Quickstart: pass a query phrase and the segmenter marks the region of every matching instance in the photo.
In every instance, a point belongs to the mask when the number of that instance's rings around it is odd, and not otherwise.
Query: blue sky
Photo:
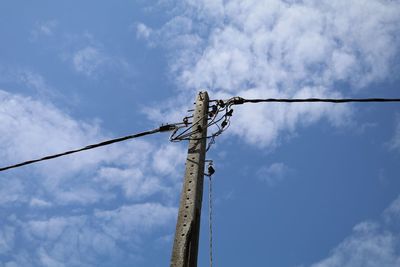
[[[370,0],[343,1],[219,0],[139,1],[105,1],[3,1],[0,5],[0,161],[2,166],[112,138],[153,128],[163,123],[180,121],[191,107],[198,90],[206,89],[212,99],[240,96],[249,98],[272,97],[399,97],[399,53],[400,1]],[[293,267],[374,266],[400,266],[400,166],[400,109],[398,104],[262,104],[236,107],[230,129],[219,137],[207,156],[215,162],[214,191],[214,266],[272,266]],[[165,266],[169,264],[186,153],[186,143],[169,143],[166,133],[0,173],[0,266]],[[198,266],[208,265],[207,197],[205,193]]]

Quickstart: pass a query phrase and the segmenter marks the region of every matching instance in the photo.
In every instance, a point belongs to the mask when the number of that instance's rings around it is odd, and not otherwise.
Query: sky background
[[[399,97],[400,72],[400,2],[385,0],[324,1],[258,0],[61,1],[5,1],[0,2],[0,166],[6,165],[157,127],[162,123],[182,121],[199,90],[207,90],[212,99],[240,96],[250,98],[279,97]],[[334,267],[339,266],[400,266],[400,105],[395,103],[345,104],[314,104],[263,104],[235,107],[231,128],[219,137],[206,158],[214,160],[214,266]],[[186,154],[186,143],[170,143],[164,133],[0,173],[0,267],[35,266],[169,266]],[[205,188],[199,257],[199,266],[208,266],[207,193]]]

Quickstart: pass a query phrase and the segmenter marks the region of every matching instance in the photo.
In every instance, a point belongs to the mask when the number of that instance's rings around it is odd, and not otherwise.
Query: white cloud
[[[6,210],[12,209],[15,214],[4,219],[0,224],[0,253],[9,259],[8,265],[25,266],[78,266],[93,266],[99,256],[107,257],[105,265],[112,266],[121,266],[121,262],[128,260],[134,261],[140,248],[143,235],[150,235],[149,240],[153,240],[152,232],[172,223],[176,217],[176,208],[159,204],[160,200],[171,202],[179,192],[183,168],[182,154],[186,154],[181,145],[162,145],[144,140],[135,140],[58,159],[4,172],[0,179],[0,206]],[[50,103],[0,90],[0,155],[2,166],[75,148],[109,138],[97,123],[78,121]],[[16,239],[29,245],[23,248],[15,246]],[[162,237],[168,233],[157,231]],[[105,202],[108,208],[103,210]],[[160,236],[153,236],[156,241]]]
[[[38,221],[28,221],[29,234],[39,239],[51,241],[58,239],[68,225],[79,225],[83,223],[83,218],[77,217],[69,218],[68,222],[65,218],[59,217],[55,217],[48,220]]]
[[[30,200],[30,206],[42,208],[50,207],[53,205],[47,201],[37,198],[36,199],[35,197]]]
[[[153,230],[157,229],[158,231],[168,224],[175,220],[177,210],[173,207],[166,206],[156,203],[145,203],[143,204],[124,205],[119,208],[111,210],[98,210],[88,214],[76,216],[56,216],[44,219],[18,220],[14,222],[14,226],[3,226],[0,230],[0,255],[6,255],[19,266],[91,266],[97,265],[99,256],[103,259],[103,266],[125,266],[128,261],[134,262],[140,244],[144,235],[156,242],[158,238],[150,235]],[[24,241],[27,245],[19,248],[14,242],[17,231],[19,239]],[[26,256],[29,257],[29,265],[23,265]],[[8,255],[10,251],[14,252]]]
[[[82,34],[66,34],[62,36],[63,45],[55,49],[59,54],[61,60],[71,66],[72,70],[81,75],[95,80],[113,76],[112,74],[118,74],[117,77],[126,79],[136,76],[137,72],[134,66],[123,57],[117,53],[112,47],[108,47],[89,32],[86,32]]]
[[[39,255],[40,259],[40,264],[47,267],[62,267],[67,266],[61,262],[58,261],[49,256],[44,249],[40,249]]]
[[[29,199],[29,194],[22,198],[24,191],[37,189],[41,194],[40,200],[47,201],[43,196],[50,196],[60,203],[92,203],[114,195],[109,190],[116,187],[121,188],[128,197],[139,199],[160,192],[168,193],[167,187],[177,183],[179,168],[183,163],[184,151],[182,146],[174,144],[159,146],[139,139],[121,144],[116,144],[110,147],[100,148],[95,151],[88,151],[47,162],[26,167],[30,172],[31,179],[28,181],[18,178],[19,172],[10,171],[9,175],[15,179],[0,179],[6,189],[1,198],[2,203],[17,201],[31,201],[31,205],[39,205],[41,201]],[[108,135],[104,135],[97,123],[89,123],[75,120],[49,103],[44,103],[18,95],[13,95],[4,91],[0,91],[0,146],[0,156],[4,165],[18,162],[85,146],[85,145],[108,139]],[[40,185],[29,189],[31,181]]]
[[[146,40],[147,39],[149,38],[152,32],[152,29],[144,24],[142,23],[138,23],[136,26],[136,32],[137,38],[141,38]]]
[[[0,229],[0,255],[3,255],[9,252],[11,252],[14,245],[15,235],[15,228],[14,228],[10,226],[3,227],[5,228]]]
[[[248,97],[338,97],[355,94],[372,83],[379,82],[390,77],[394,57],[398,54],[397,38],[400,27],[400,8],[398,2],[374,0],[366,1],[320,1],[312,0],[302,1],[260,0],[242,1],[237,0],[223,1],[200,1],[182,0],[177,3],[177,15],[159,29],[151,31],[149,39],[151,43],[157,41],[166,47],[170,53],[171,72],[175,75],[177,83],[184,94],[188,95],[199,89],[207,88],[213,99],[236,95]],[[244,138],[250,143],[272,146],[279,143],[279,136],[289,135],[299,127],[327,118],[335,126],[348,124],[352,112],[350,106],[314,105],[282,105],[242,107],[240,112],[235,113],[232,125],[232,132]],[[173,107],[171,113],[175,114]]]
[[[23,90],[27,92],[33,92],[34,95],[38,95],[42,98],[48,98],[59,97],[61,96],[46,80],[41,74],[29,68],[19,68],[5,67],[0,64],[0,83],[12,83],[17,85],[19,90]]]
[[[1,179],[0,182],[0,205],[8,204],[12,204],[16,202],[22,201],[26,201],[27,199],[24,193],[25,186],[21,180],[12,179],[12,180],[5,179]]]
[[[163,187],[158,179],[154,177],[150,177],[142,173],[141,169],[131,169],[109,168],[101,168],[98,175],[97,180],[101,182],[105,182],[105,185],[110,188],[116,187],[121,187],[126,197],[133,198],[142,198],[153,194],[156,192],[162,191]]]
[[[158,173],[165,175],[175,174],[176,172],[177,164],[180,162],[184,162],[185,160],[185,153],[182,153],[182,149],[172,144],[169,145],[165,146],[164,146],[156,152],[153,156],[153,169]],[[174,164],[171,164],[171,159],[174,159]]]
[[[35,40],[42,36],[52,36],[58,24],[59,23],[55,20],[50,20],[48,21],[38,22],[36,23],[34,28],[31,32],[31,37],[34,41]]]
[[[400,240],[399,229],[386,222],[381,223],[366,221],[355,226],[351,235],[343,240],[337,247],[332,250],[329,257],[317,263],[311,265],[311,267],[373,267],[377,266],[388,267],[393,267],[400,266],[400,252],[398,246]],[[394,218],[393,225],[398,225],[400,216],[399,209],[393,207],[398,206],[399,198],[397,198],[384,213],[384,218],[388,216]]]
[[[391,223],[400,220],[400,196],[395,200],[391,203],[391,204],[384,212],[384,217],[387,223]]]
[[[104,55],[100,52],[100,50],[96,48],[91,46],[88,46],[75,52],[72,59],[72,62],[75,70],[87,76],[91,76],[95,74],[101,66],[101,65],[105,63],[106,59]]]
[[[274,186],[278,184],[284,180],[293,171],[285,164],[280,162],[276,162],[268,166],[264,166],[260,168],[257,172],[257,176],[262,180],[266,181],[266,183],[270,186]]]
[[[136,71],[132,65],[124,59],[116,55],[113,55],[104,49],[104,46],[100,42],[90,39],[87,45],[82,48],[75,49],[70,53],[65,53],[62,57],[72,64],[74,71],[87,77],[96,79],[101,78],[103,74],[108,73],[118,73],[119,77],[127,78],[132,77],[136,75]]]
[[[396,121],[395,129],[394,134],[391,140],[388,144],[389,149],[394,150],[400,151],[400,115],[398,115]]]
[[[50,91],[48,87],[49,87],[46,83],[43,77],[39,74],[35,73],[31,71],[26,70],[24,71],[20,71],[18,77],[19,81],[29,87],[31,87],[38,91],[40,93],[44,92],[48,92]]]
[[[165,222],[175,220],[177,209],[172,207],[166,207],[159,204],[151,203],[147,203],[145,204],[141,204],[121,207],[116,210],[108,211],[99,211],[95,213],[96,218],[104,219],[103,229],[107,234],[118,240],[122,240],[127,239],[129,235],[134,234],[142,233],[147,231],[154,227],[159,227],[165,225]]]
[[[41,156],[59,151],[73,148],[84,145],[90,140],[92,142],[99,139],[99,130],[97,125],[76,121],[49,103],[42,103],[26,97],[10,94],[5,91],[0,91],[0,115],[2,123],[0,127],[0,141],[2,149],[0,153],[4,164]],[[59,170],[54,169],[54,174],[65,172],[59,168]],[[91,158],[86,158],[83,162],[90,164]]]

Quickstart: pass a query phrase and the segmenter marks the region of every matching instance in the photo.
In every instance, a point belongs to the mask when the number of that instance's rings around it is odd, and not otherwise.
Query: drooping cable
[[[212,198],[212,177],[210,174],[209,179],[209,249],[210,267],[214,266],[213,265],[213,244],[212,225],[213,227],[212,220]]]
[[[197,126],[199,122],[204,119],[205,115],[206,116],[208,115],[206,114],[193,123],[185,122],[185,126],[179,127],[176,128],[173,132],[170,137],[170,141],[173,142],[175,142],[185,140],[190,140],[186,138],[190,136],[192,136],[191,135],[199,132],[199,129],[196,129],[191,132],[188,131],[193,128],[196,124]],[[178,130],[185,127],[186,126],[187,128],[181,132],[177,135],[176,135]],[[184,120],[186,119],[190,117],[185,117]],[[190,125],[190,126],[187,125],[191,124]]]
[[[208,161],[208,173],[204,174],[209,178],[208,197],[209,204],[208,207],[209,235],[209,259],[210,267],[214,266],[213,265],[213,216],[212,218],[213,212],[212,183],[212,176],[215,172],[215,170],[213,166],[213,161],[211,160],[206,160],[207,163]]]
[[[205,116],[209,117],[207,127],[209,129],[213,127],[217,129],[213,133],[205,137],[205,138],[210,140],[207,146],[206,150],[207,152],[215,142],[215,138],[228,128],[230,124],[230,118],[232,115],[233,110],[231,107],[234,103],[228,103],[222,100],[215,100],[216,104],[212,105],[209,109],[211,108]],[[199,120],[204,119],[204,116],[192,124],[190,127],[179,133],[178,132],[179,129],[173,132],[169,141],[176,142],[187,140],[196,140],[199,138],[193,138],[192,135],[198,133],[198,129],[193,129],[193,127],[197,124]],[[191,128],[193,132],[188,132]]]
[[[277,102],[290,103],[312,102],[335,103],[340,103],[361,102],[400,102],[400,98],[291,98],[293,99],[287,98],[277,98],[255,99],[247,99],[240,97],[234,97],[226,101],[235,105],[247,103]]]
[[[94,144],[89,145],[82,148],[67,151],[60,153],[47,156],[37,159],[27,161],[12,165],[0,168],[0,171],[10,170],[8,169],[17,168],[26,165],[32,164],[38,162],[52,159],[64,156],[71,154],[80,152],[116,143],[152,134],[159,132],[164,132],[174,130],[178,127],[177,124],[167,124],[155,129],[139,133],[118,138],[109,140]]]
[[[274,103],[272,102],[281,103],[306,103],[304,102],[314,103],[318,102],[325,103],[334,103],[367,102],[400,102],[400,98],[276,98],[254,99],[247,99],[240,97],[233,97],[226,100],[211,100],[214,104],[210,106],[211,110],[208,111],[209,121],[207,128],[216,127],[216,131],[206,137],[205,138],[210,140],[206,150],[207,152],[215,142],[216,137],[229,128],[230,124],[230,118],[233,112],[232,106],[248,103]],[[178,128],[171,134],[170,141],[177,142],[187,140],[193,140],[192,135],[197,133],[202,129],[196,129],[192,128],[201,120],[204,119],[204,116],[198,120],[192,122],[190,126],[187,125]],[[183,122],[188,122],[189,117],[185,117]],[[179,129],[185,128],[186,128],[178,134]]]
[[[276,98],[254,99],[247,99],[240,97],[233,97],[226,100],[214,100],[209,102],[216,102],[210,107],[211,109],[208,113],[210,117],[207,127],[210,128],[214,126],[218,129],[206,137],[209,141],[206,151],[208,151],[215,142],[216,137],[229,128],[230,124],[230,119],[233,111],[232,106],[248,103],[261,103],[265,102],[274,103],[272,102],[281,103],[306,103],[304,102],[314,103],[318,102],[325,103],[334,103],[367,102],[400,102],[400,98]],[[193,132],[189,132],[197,122],[193,122],[191,126],[178,134],[178,129],[172,134],[170,140],[173,142],[177,142],[185,140],[193,140],[192,135],[198,132],[196,128],[191,131]],[[204,118],[203,116],[200,120]]]

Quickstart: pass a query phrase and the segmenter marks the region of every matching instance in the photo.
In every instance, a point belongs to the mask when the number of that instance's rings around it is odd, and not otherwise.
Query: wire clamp
[[[241,97],[233,97],[231,100],[234,105],[243,104],[244,104],[245,101],[246,100]]]
[[[211,177],[215,172],[215,170],[213,166],[213,160],[205,160],[205,162],[208,162],[208,168],[207,166],[208,173],[204,175],[210,177],[211,179]]]
[[[174,124],[165,124],[167,125],[162,125],[159,127],[159,131],[162,132],[171,131],[177,129],[177,126]]]

